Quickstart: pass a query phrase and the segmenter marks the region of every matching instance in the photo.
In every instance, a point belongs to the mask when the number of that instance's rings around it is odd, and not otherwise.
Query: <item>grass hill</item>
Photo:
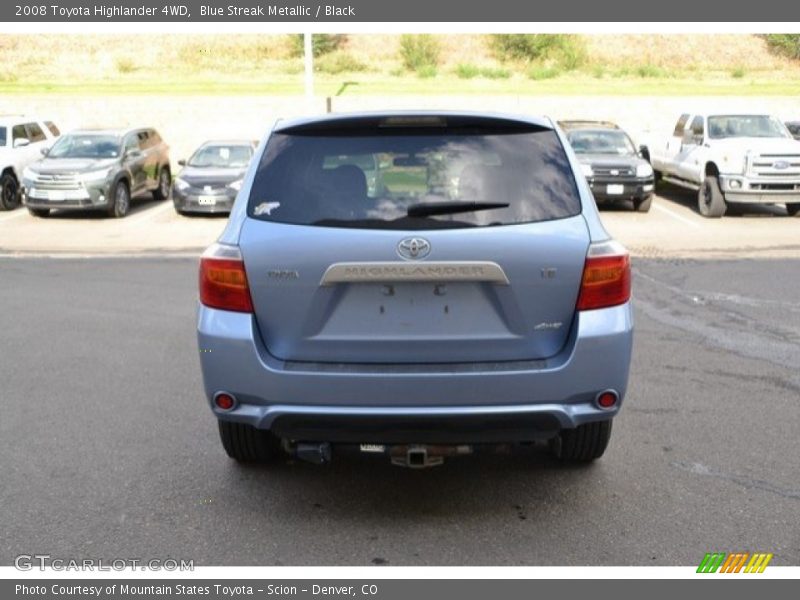
[[[431,36],[357,35],[317,37],[320,54],[315,60],[317,95],[356,94],[478,94],[795,95],[800,93],[800,61],[775,51],[763,36],[744,34],[683,35],[617,35],[504,36],[452,34]],[[0,93],[222,93],[293,94],[302,92],[303,78],[298,36],[288,35],[71,35],[1,35],[0,40]]]

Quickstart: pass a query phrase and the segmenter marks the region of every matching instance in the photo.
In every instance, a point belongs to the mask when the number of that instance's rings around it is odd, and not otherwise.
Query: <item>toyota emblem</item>
[[[403,258],[413,260],[422,259],[430,253],[431,247],[430,243],[425,239],[417,237],[413,237],[411,238],[405,238],[398,243],[397,250],[398,254]]]

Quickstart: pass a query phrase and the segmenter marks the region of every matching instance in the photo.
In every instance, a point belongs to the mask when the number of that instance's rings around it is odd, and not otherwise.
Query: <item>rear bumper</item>
[[[468,442],[475,436],[485,441],[524,441],[520,431],[528,431],[531,439],[551,436],[561,428],[572,428],[588,422],[611,418],[618,412],[626,391],[632,347],[633,321],[630,303],[616,307],[579,313],[567,343],[559,354],[546,360],[485,363],[407,365],[357,365],[322,363],[288,363],[270,356],[262,344],[252,315],[199,307],[198,338],[201,365],[207,400],[218,418],[242,422],[290,436],[315,430],[332,440],[336,432],[344,432],[349,441],[412,442],[418,431],[443,433],[452,442]],[[222,390],[235,396],[239,404],[226,413],[213,407],[213,396]],[[598,393],[612,388],[621,398],[613,410],[602,409],[594,403]],[[441,436],[423,441],[442,441]]]

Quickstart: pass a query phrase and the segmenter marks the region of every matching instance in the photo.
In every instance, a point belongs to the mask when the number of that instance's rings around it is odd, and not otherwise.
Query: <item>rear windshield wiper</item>
[[[407,215],[410,217],[421,217],[469,212],[505,208],[509,206],[509,203],[497,202],[434,202],[430,203],[420,203],[411,205],[407,209]]]

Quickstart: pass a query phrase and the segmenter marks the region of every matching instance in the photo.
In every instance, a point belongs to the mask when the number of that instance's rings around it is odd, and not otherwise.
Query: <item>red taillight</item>
[[[253,312],[253,308],[243,261],[236,247],[227,247],[215,244],[203,256],[200,263],[199,286],[200,300],[203,305],[213,308],[239,312]]]
[[[630,299],[631,289],[631,273],[629,256],[622,246],[614,242],[608,242],[591,248],[585,263],[579,297],[577,306],[577,310],[589,310],[609,307],[623,304]]]

